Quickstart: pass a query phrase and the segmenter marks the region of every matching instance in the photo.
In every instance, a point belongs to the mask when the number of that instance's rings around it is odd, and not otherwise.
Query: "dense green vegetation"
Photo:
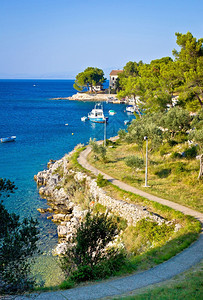
[[[72,240],[72,243],[67,245],[67,251],[60,259],[61,265],[63,270],[68,277],[70,281],[77,282],[85,281],[94,279],[104,278],[111,275],[121,267],[125,262],[125,253],[122,248],[110,246],[110,242],[114,240],[119,231],[117,224],[114,222],[113,218],[109,216],[105,213],[101,214],[102,213],[93,214],[89,211],[84,219],[79,226]]]
[[[176,33],[177,41],[180,51],[173,50],[174,60],[169,57],[165,57],[151,61],[151,64],[146,64],[141,61],[137,63],[131,61],[126,64],[123,70],[124,72],[119,75],[118,97],[133,97],[138,100],[137,104],[151,111],[165,111],[167,107],[173,105],[173,97],[179,95],[178,104],[190,111],[196,111],[203,107],[203,49],[202,44],[203,40],[201,37],[198,41],[189,31],[187,34]],[[135,97],[139,95],[139,100]]]
[[[37,220],[24,218],[21,222],[17,214],[10,214],[1,201],[0,203],[0,293],[9,293],[27,290],[33,288],[35,280],[31,275],[31,267],[34,263],[35,259],[34,255],[38,252],[37,245],[39,231],[37,227],[38,223]],[[0,178],[0,198],[4,199],[10,196],[16,188],[14,184],[9,180]]]
[[[75,84],[74,82],[74,87],[76,90],[83,91],[84,89],[92,91],[95,85],[96,87],[98,84],[102,84],[105,82],[104,73],[101,69],[92,67],[89,67],[84,70],[84,71],[79,73],[76,77]]]

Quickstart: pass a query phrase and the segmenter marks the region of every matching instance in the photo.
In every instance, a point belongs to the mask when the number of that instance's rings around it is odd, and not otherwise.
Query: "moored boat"
[[[83,116],[82,118],[81,116],[81,121],[85,121],[89,119],[85,116]]]
[[[109,115],[115,115],[117,113],[113,110],[109,110]]]
[[[128,120],[124,120],[124,125],[126,125],[130,123],[130,121]]]
[[[98,123],[104,123],[108,121],[108,117],[105,117],[103,111],[103,107],[101,103],[99,103],[95,105],[94,109],[89,113],[88,114],[88,119],[93,122]]]
[[[136,111],[136,107],[134,105],[130,105],[126,107],[126,112],[134,113]]]
[[[17,136],[10,136],[12,137],[1,138],[0,141],[1,139],[1,143],[11,142],[15,141],[16,137]]]

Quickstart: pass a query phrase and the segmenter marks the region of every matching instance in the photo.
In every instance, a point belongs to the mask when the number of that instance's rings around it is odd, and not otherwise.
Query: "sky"
[[[203,37],[203,0],[173,0],[169,1],[161,0],[104,0],[100,1],[90,0],[0,0],[0,79],[30,79],[34,78],[45,79],[74,79],[77,74],[89,66],[101,68],[107,77],[112,69],[122,69],[128,61],[142,61],[147,64],[152,60],[171,55],[174,48],[178,50],[175,33],[179,32],[184,34],[189,31],[198,39]]]

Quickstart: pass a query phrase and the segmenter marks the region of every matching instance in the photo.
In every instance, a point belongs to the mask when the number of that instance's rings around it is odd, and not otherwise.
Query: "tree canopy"
[[[105,82],[104,73],[101,69],[93,67],[89,67],[84,70],[84,71],[79,73],[76,77],[75,83],[74,84],[74,88],[80,91],[87,89],[87,90],[91,89],[95,86],[99,84],[103,84]]]
[[[0,204],[0,291],[6,293],[14,292],[18,291],[23,291],[32,287],[34,283],[34,279],[30,276],[30,268],[34,261],[34,254],[38,251],[37,248],[38,235],[39,231],[37,227],[38,222],[32,218],[29,219],[25,218],[21,221],[18,215],[9,213],[1,201]],[[9,180],[0,178],[0,198],[2,199],[8,197],[16,188],[13,182]]]
[[[174,105],[173,100],[175,96],[179,96],[178,104],[184,108],[194,112],[199,110],[203,105],[203,46],[202,48],[203,39],[196,40],[189,31],[187,34],[176,33],[177,43],[181,50],[173,50],[174,60],[170,57],[165,57],[153,60],[148,64],[141,62],[134,62],[130,61],[123,67],[123,73],[119,74],[119,89],[118,96],[121,98],[126,96],[135,98],[139,96],[142,106],[151,111],[164,111]]]
[[[177,44],[180,48],[181,51],[173,50],[173,54],[175,57],[175,61],[177,66],[177,70],[176,75],[179,79],[181,83],[179,89],[180,93],[180,97],[186,102],[185,104],[190,107],[198,102],[201,107],[203,107],[203,47],[202,42],[203,44],[203,37],[198,40],[189,32],[186,34],[176,33],[177,40]]]

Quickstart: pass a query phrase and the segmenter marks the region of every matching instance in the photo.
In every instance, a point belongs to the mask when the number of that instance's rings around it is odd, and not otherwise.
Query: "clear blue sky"
[[[103,68],[107,77],[111,69],[121,69],[129,61],[142,61],[147,63],[154,59],[172,55],[172,49],[177,48],[175,32],[185,33],[189,31],[198,39],[203,37],[203,1],[197,0],[173,0],[169,1],[161,0],[104,0],[100,1],[90,0],[0,0],[0,78],[74,78],[77,73],[82,71],[89,66]]]

